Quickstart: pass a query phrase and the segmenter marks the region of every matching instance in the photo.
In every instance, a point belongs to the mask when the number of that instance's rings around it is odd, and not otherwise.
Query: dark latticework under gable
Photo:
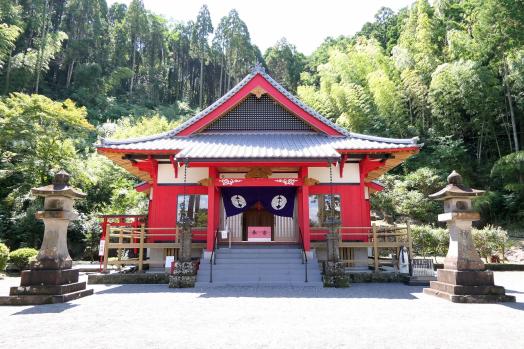
[[[266,94],[258,98],[254,95],[251,95],[230,111],[211,123],[204,131],[262,131],[266,130],[285,131],[310,131],[314,129],[311,126],[301,119],[288,111]]]

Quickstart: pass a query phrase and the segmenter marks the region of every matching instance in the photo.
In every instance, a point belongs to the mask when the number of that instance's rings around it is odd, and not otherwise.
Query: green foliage
[[[443,228],[437,228],[430,225],[413,225],[411,229],[411,236],[413,240],[413,247],[416,254],[424,256],[446,256],[449,244],[449,234],[447,229]],[[472,235],[476,249],[480,256],[484,258],[488,261],[490,256],[496,254],[503,254],[506,250],[512,246],[511,242],[506,231],[499,227],[488,225],[481,229],[472,229]]]
[[[11,263],[20,271],[28,268],[30,262],[37,256],[38,252],[35,248],[20,248],[9,253],[9,262]]]
[[[472,229],[472,235],[476,249],[480,256],[486,259],[486,261],[489,261],[491,256],[495,254],[499,254],[504,255],[504,251],[508,249],[512,244],[508,237],[508,233],[503,228],[488,225],[481,229]]]
[[[155,114],[151,116],[144,116],[136,119],[128,117],[119,119],[116,124],[107,124],[103,125],[104,130],[106,130],[105,137],[115,139],[137,138],[136,137],[151,135],[168,131],[176,127],[179,123],[179,121],[170,121],[165,117],[158,114]]]
[[[5,244],[1,243],[0,244],[0,272],[2,272],[5,270],[9,257],[9,249]]]
[[[414,253],[420,256],[445,256],[449,245],[449,234],[447,229],[434,227],[430,225],[413,225],[411,228],[411,237],[412,237]]]
[[[269,74],[291,92],[296,92],[297,87],[300,79],[300,75],[305,66],[305,56],[301,53],[297,51],[296,47],[283,38],[276,43],[273,47],[268,48],[264,56],[265,61],[268,69]]]
[[[381,183],[385,189],[371,197],[372,208],[379,211],[388,221],[393,221],[401,219],[411,219],[416,221],[425,223],[434,222],[436,217],[441,210],[440,205],[436,202],[429,199],[428,195],[439,190],[444,185],[443,180],[435,169],[422,167],[411,173],[405,176],[385,175]]]

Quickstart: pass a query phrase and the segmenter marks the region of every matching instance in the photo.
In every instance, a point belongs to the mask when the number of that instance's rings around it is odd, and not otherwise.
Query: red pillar
[[[303,184],[299,193],[299,219],[301,220],[301,224],[298,225],[301,226],[303,239],[304,239],[304,249],[309,252],[310,248],[310,237],[309,214],[309,188],[307,185]],[[307,167],[301,167],[299,174],[300,179],[304,179],[308,176],[308,171]]]
[[[209,167],[209,174],[210,182],[208,186],[208,217],[207,236],[206,251],[212,251],[214,247],[214,240],[215,232],[218,226],[218,220],[219,200],[218,193],[216,187],[216,183],[217,171],[215,167]]]

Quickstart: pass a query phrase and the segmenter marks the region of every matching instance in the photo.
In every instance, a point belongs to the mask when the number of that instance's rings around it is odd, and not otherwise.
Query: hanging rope
[[[330,226],[331,233],[334,233],[335,227],[335,207],[334,196],[333,181],[332,164],[330,160],[328,162],[329,166],[329,170],[330,190],[330,212],[331,228]]]
[[[187,158],[186,158],[184,162],[184,168],[183,191],[183,201],[181,205],[180,206],[180,220],[179,224],[184,228],[187,229],[191,226],[192,222],[191,218],[187,215],[188,211],[187,208],[188,204],[187,185],[187,169],[189,162]]]

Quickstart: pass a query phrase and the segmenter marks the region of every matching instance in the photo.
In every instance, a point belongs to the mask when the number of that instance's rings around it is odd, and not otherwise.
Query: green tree
[[[287,89],[295,93],[300,79],[300,74],[304,69],[306,60],[304,55],[297,51],[296,47],[288,42],[284,37],[273,46],[267,49],[264,55],[264,60],[268,69],[269,74],[283,85]]]
[[[207,5],[203,5],[200,10],[197,17],[193,32],[193,36],[192,41],[195,48],[194,50],[199,58],[200,62],[200,71],[199,78],[200,76],[199,91],[199,102],[198,106],[202,109],[203,95],[204,64],[205,59],[209,52],[208,37],[213,31],[213,27],[210,14]]]

